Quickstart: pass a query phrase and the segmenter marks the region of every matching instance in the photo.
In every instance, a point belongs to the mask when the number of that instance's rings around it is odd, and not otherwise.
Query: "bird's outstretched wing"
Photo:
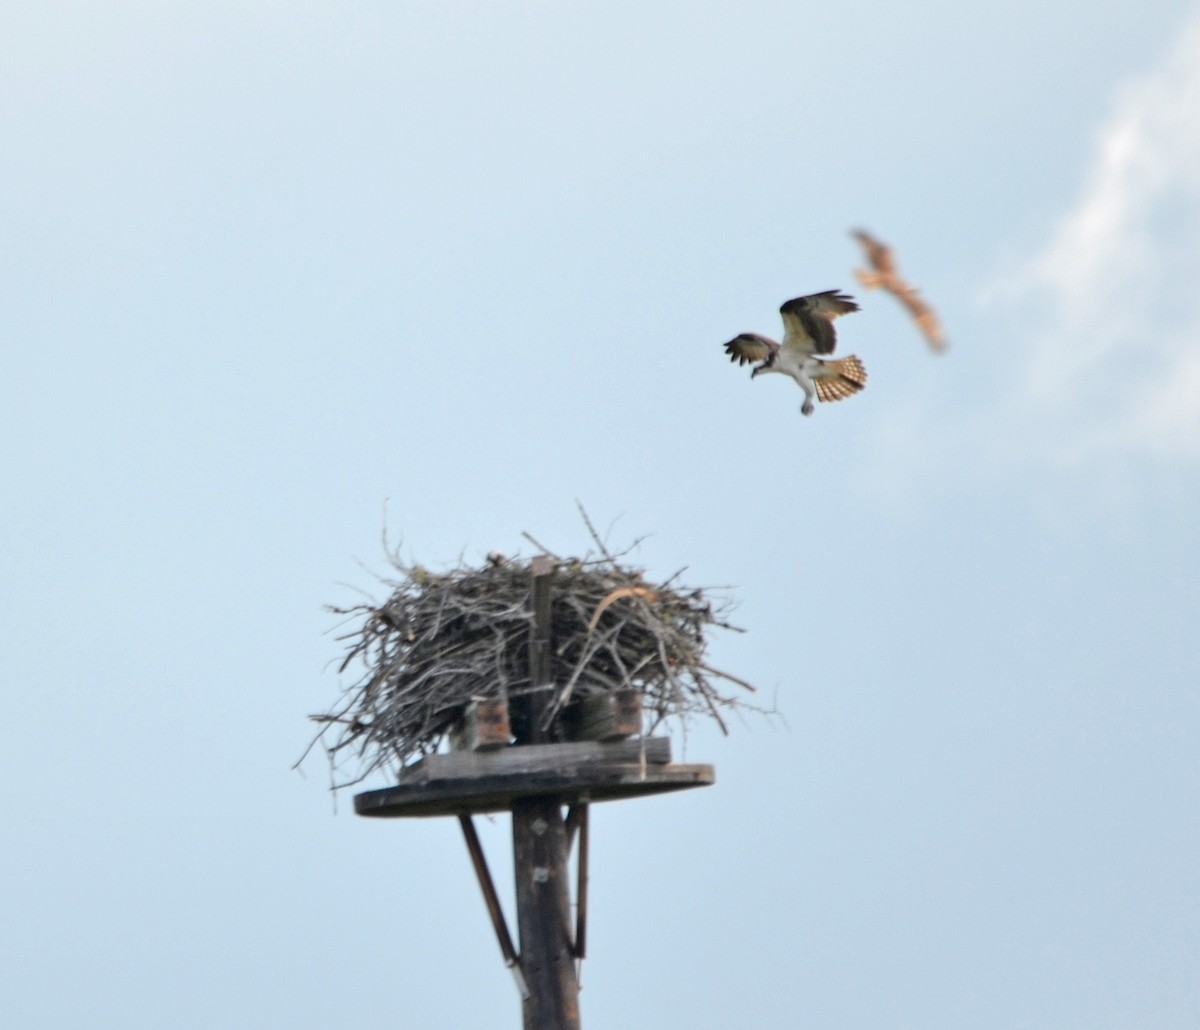
[[[833,352],[836,345],[836,333],[832,322],[838,316],[859,310],[859,306],[851,297],[835,289],[791,299],[785,302],[780,309],[785,328],[784,345],[811,354],[825,355]]]
[[[752,333],[743,333],[724,345],[725,352],[730,356],[730,360],[741,365],[749,363],[770,363],[782,345],[767,337]]]
[[[867,289],[882,288],[893,294],[907,310],[920,329],[931,349],[938,352],[945,350],[947,343],[940,321],[932,308],[920,296],[915,288],[910,285],[900,276],[893,252],[889,247],[862,230],[855,230],[851,233],[862,244],[867,261],[873,271],[856,270],[855,274],[862,285]]]

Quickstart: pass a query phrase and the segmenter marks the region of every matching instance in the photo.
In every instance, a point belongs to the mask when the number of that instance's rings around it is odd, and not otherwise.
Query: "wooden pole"
[[[561,798],[541,796],[515,799],[512,811],[516,897],[520,946],[520,961],[529,992],[523,1003],[524,1030],[580,1030],[578,987],[574,966],[570,915],[566,833]],[[545,741],[549,733],[540,725],[543,713],[550,700],[550,691],[537,689],[553,683],[551,640],[550,595],[553,561],[541,555],[532,560],[534,622],[530,650],[531,684],[528,743]]]
[[[550,695],[554,672],[552,668],[553,658],[551,647],[551,590],[554,565],[552,560],[545,556],[536,556],[531,562],[534,623],[529,648],[531,689],[529,729],[527,743],[541,743],[548,739],[548,728],[542,725],[542,719],[551,701]]]
[[[522,967],[529,994],[523,1002],[524,1030],[577,1030],[581,1026],[569,914],[569,888],[564,829],[561,808],[557,797],[520,798],[513,807],[514,865]]]

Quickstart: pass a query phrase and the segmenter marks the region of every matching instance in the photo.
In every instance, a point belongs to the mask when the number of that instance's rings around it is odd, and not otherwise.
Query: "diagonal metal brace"
[[[587,807],[587,800],[582,800],[570,804],[567,809],[565,820],[566,850],[568,859],[573,848],[575,838],[580,826],[580,822]]]
[[[521,967],[520,958],[515,949],[483,851],[470,814],[464,813],[459,815],[459,820],[471,859],[506,966],[511,970],[523,1001],[530,997],[530,991]]]
[[[589,805],[581,802],[577,807],[578,839],[576,899],[576,923],[574,937],[574,956],[580,965],[586,956],[589,829]]]

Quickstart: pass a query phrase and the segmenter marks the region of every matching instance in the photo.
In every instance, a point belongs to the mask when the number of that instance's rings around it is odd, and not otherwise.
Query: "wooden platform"
[[[603,742],[592,741],[521,745],[490,752],[456,752],[429,756],[405,770],[396,786],[360,793],[354,798],[357,815],[376,817],[419,817],[469,814],[510,810],[515,798],[557,796],[565,803],[608,801],[657,794],[713,784],[716,776],[710,764],[670,764],[670,740],[665,737]]]

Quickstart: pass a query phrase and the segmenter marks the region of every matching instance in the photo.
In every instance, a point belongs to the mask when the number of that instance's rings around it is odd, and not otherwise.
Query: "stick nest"
[[[330,758],[334,789],[358,783],[378,769],[395,771],[436,750],[471,701],[501,697],[509,699],[516,736],[522,698],[539,689],[553,694],[541,718],[552,739],[563,739],[573,705],[586,696],[632,688],[641,693],[647,733],[669,718],[710,717],[727,733],[722,712],[742,703],[729,686],[752,691],[751,685],[706,663],[706,634],[713,626],[741,632],[721,618],[730,603],[676,584],[677,575],[658,585],[602,548],[601,556],[555,560],[551,591],[552,686],[536,685],[530,681],[530,647],[533,629],[531,562],[493,553],[482,567],[460,566],[439,574],[390,556],[398,578],[383,580],[392,591],[385,602],[329,609],[358,626],[338,639],[347,645],[340,673],[359,664],[365,671],[330,712],[310,716],[320,727],[308,750],[320,742]]]

